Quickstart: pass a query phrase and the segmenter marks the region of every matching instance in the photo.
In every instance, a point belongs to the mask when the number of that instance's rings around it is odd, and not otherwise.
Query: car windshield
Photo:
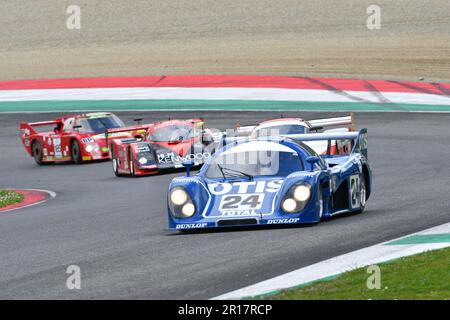
[[[300,125],[279,125],[275,126],[265,127],[257,129],[255,137],[275,136],[280,135],[297,134],[301,134],[305,133],[305,127]]]
[[[150,136],[150,141],[160,142],[183,141],[188,140],[195,137],[195,131],[193,126],[187,125],[171,125],[156,129]]]
[[[251,179],[256,176],[276,176],[285,177],[293,172],[303,170],[303,164],[299,156],[296,151],[284,145],[275,142],[259,141],[244,143],[231,148],[225,151],[217,157],[212,160],[205,174],[206,178],[216,179],[219,178],[235,178],[239,177]]]
[[[81,125],[81,128],[79,128],[79,132],[86,133],[96,133],[105,132],[106,129],[111,129],[124,127],[124,123],[115,115],[100,117],[90,118],[82,118],[78,119],[76,125]]]

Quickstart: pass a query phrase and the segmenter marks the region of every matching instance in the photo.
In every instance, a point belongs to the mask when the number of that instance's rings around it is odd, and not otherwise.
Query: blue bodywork
[[[288,137],[266,137],[253,140],[240,140],[225,146],[214,154],[196,175],[173,178],[168,190],[168,222],[170,230],[179,230],[257,225],[288,224],[312,224],[341,213],[363,211],[366,201],[370,195],[372,183],[372,174],[368,160],[367,149],[367,130],[363,129],[358,132],[351,132],[336,134],[304,134]],[[279,144],[295,151],[302,163],[298,171],[294,171],[286,176],[255,176],[250,178],[242,176],[207,178],[206,173],[212,162],[224,152],[239,145],[248,144],[255,141]],[[325,140],[329,141],[352,140],[352,150],[345,155],[318,155],[303,142],[314,140]],[[282,202],[295,187],[301,184],[308,185],[310,189],[310,198],[300,211],[292,213],[285,212],[281,206]],[[172,211],[170,195],[175,188],[185,190],[195,207],[195,213],[189,217],[176,217]],[[239,207],[234,210],[223,210],[224,197],[228,197],[227,202],[240,200]],[[246,204],[244,197],[253,196],[254,203],[249,199]],[[309,161],[316,156],[315,162]]]

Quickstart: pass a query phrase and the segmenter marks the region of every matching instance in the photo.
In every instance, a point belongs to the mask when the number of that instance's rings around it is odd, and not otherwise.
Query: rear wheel
[[[361,212],[365,209],[367,197],[366,182],[365,176],[363,176],[361,180],[360,198],[361,208]]]
[[[72,140],[71,143],[71,157],[73,162],[77,164],[83,163],[82,162],[81,150],[79,144],[76,140]]]
[[[42,147],[40,143],[36,140],[32,142],[32,154],[35,161],[38,165],[42,165],[43,163],[43,158]]]
[[[366,180],[364,175],[363,174],[360,180],[360,188],[359,195],[356,196],[359,196],[360,208],[360,209],[355,212],[360,213],[361,213],[365,210],[367,198],[367,191]]]

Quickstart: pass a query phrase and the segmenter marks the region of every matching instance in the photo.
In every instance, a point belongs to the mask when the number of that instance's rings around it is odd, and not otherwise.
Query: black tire
[[[82,162],[82,158],[81,151],[79,143],[75,140],[72,140],[70,145],[71,157],[73,162],[77,164],[81,164]]]
[[[112,161],[112,168],[114,173],[116,177],[119,177],[120,175],[118,171],[118,165],[119,167],[118,161],[115,157],[115,152],[113,144],[111,144],[109,148],[111,163]]]
[[[120,175],[118,171],[118,165],[119,167],[118,161],[114,156],[113,154],[112,156],[112,163],[113,171],[116,177],[119,177]]]
[[[361,207],[360,209],[355,212],[357,213],[361,213],[365,210],[366,206],[366,202],[368,198],[366,182],[366,179],[364,173],[361,178],[361,180],[360,195],[359,193]]]
[[[323,198],[322,189],[320,185],[319,186],[318,192],[319,204],[319,221],[321,221],[323,217],[324,206],[323,205]]]
[[[32,149],[31,147],[33,157],[35,161],[38,165],[43,165],[43,158],[42,147],[40,143],[36,140],[34,140],[32,144]]]
[[[130,176],[133,177],[135,176],[135,170],[134,166],[133,155],[130,147],[129,152],[129,164],[130,172]]]

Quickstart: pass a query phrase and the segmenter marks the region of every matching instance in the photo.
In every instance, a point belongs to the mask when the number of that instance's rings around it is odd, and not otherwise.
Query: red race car
[[[37,164],[41,165],[45,163],[49,163],[65,161],[72,161],[78,164],[85,161],[107,159],[111,158],[108,146],[108,138],[116,137],[132,137],[136,134],[147,132],[142,126],[126,127],[120,118],[111,113],[89,113],[81,115],[62,117],[52,121],[48,121],[31,123],[22,122],[20,125],[21,139],[26,150],[35,160]],[[105,134],[107,129],[119,128],[124,129],[119,133],[107,136]],[[38,132],[38,127],[45,129]]]
[[[183,162],[190,161],[197,167],[203,164],[211,155],[215,150],[215,143],[213,138],[208,129],[204,129],[204,120],[199,118],[198,119],[180,120],[171,120],[155,123],[149,126],[144,135],[137,135],[130,139],[113,139],[111,143],[111,149],[113,169],[116,176],[124,175],[139,176],[156,174],[165,169],[174,169],[183,167]],[[117,134],[124,129],[113,129],[108,131],[108,135]]]

